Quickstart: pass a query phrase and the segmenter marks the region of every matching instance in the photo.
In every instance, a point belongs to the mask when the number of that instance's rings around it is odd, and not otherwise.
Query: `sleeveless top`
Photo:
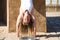
[[[31,12],[33,8],[33,4],[32,0],[21,0],[21,6],[20,7],[23,11],[28,10],[30,14],[30,12]]]

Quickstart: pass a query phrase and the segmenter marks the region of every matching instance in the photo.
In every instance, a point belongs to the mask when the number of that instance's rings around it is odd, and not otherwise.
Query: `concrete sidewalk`
[[[7,27],[0,27],[0,40],[19,40],[21,38],[18,38],[16,32],[13,32],[9,33]],[[37,39],[42,40],[60,40],[60,32],[52,32],[48,33],[39,32],[35,33],[37,34]]]
[[[38,36],[40,40],[60,40],[60,32],[53,32],[49,33],[36,33],[40,35],[41,36]]]
[[[38,32],[37,35],[37,39],[42,40],[60,40],[60,32],[57,32],[45,33]],[[0,40],[4,40],[2,39],[7,40],[19,40],[19,39],[16,35],[16,33],[9,33],[5,34],[3,36],[3,33],[1,37],[0,35]]]

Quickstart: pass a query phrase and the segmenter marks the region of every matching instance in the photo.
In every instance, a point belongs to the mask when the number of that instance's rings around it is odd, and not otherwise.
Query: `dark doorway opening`
[[[60,17],[47,17],[47,32],[60,32]]]
[[[7,26],[7,9],[6,6],[7,8],[6,3],[7,3],[6,0],[0,0],[0,26]]]

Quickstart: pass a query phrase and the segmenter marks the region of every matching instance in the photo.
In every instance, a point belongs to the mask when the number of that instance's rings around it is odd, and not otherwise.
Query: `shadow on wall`
[[[45,17],[46,17],[46,13],[44,12],[46,12],[45,7],[46,9],[45,4],[45,0],[33,0],[33,3],[34,7],[36,10],[37,11],[42,15]]]
[[[45,4],[45,0],[33,0],[34,10],[34,15],[36,18],[36,28],[37,32],[46,32],[46,12],[45,7],[46,9]]]

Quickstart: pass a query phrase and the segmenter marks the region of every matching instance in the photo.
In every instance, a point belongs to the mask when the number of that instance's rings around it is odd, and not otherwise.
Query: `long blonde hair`
[[[21,33],[27,33],[28,31],[28,26],[31,30],[32,32],[33,30],[33,22],[34,24],[32,16],[28,13],[30,17],[30,23],[29,21],[28,25],[23,25],[23,18],[21,19],[20,28]],[[26,11],[27,11],[27,10],[26,9]]]

